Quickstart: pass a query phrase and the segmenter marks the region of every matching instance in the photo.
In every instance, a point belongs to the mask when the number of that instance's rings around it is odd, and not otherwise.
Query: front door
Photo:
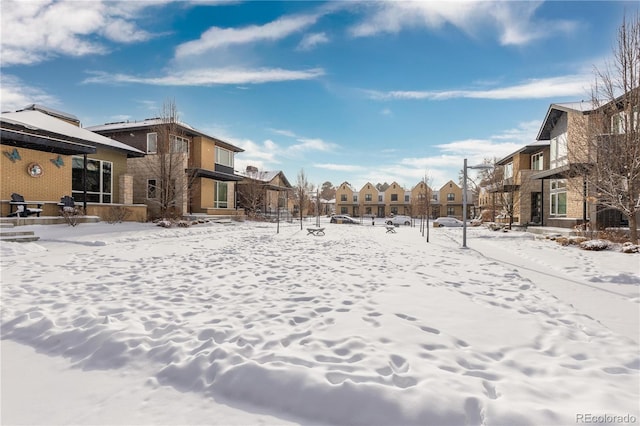
[[[541,212],[542,214],[542,194],[539,192],[531,193],[531,217],[530,222],[536,224],[542,223]]]

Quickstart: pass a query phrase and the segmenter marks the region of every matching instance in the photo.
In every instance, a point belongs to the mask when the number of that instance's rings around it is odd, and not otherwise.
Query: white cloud
[[[320,44],[324,44],[329,42],[329,38],[327,37],[326,33],[322,32],[323,33],[317,33],[309,34],[305,35],[305,36],[299,44],[297,48],[298,50],[307,51],[314,49]]]
[[[211,50],[217,49],[233,45],[248,44],[263,41],[274,41],[287,37],[293,33],[301,31],[315,23],[320,15],[301,15],[299,16],[290,16],[284,17],[264,25],[253,25],[237,29],[235,28],[223,28],[213,27],[204,32],[199,39],[187,42],[180,45],[176,48],[176,57],[179,58],[196,55],[201,55]]]
[[[357,165],[341,164],[337,164],[325,163],[323,164],[313,164],[314,167],[328,170],[337,171],[352,172],[356,172],[366,170],[366,168],[362,166]]]
[[[294,138],[296,138],[297,137],[294,132],[290,131],[291,130],[279,129],[268,129],[274,133],[289,137]]]
[[[304,151],[323,151],[327,152],[337,148],[337,145],[332,143],[326,142],[321,139],[315,138],[299,138],[298,141],[300,143],[293,145],[288,148],[291,151],[297,152]]]
[[[403,30],[414,28],[426,28],[430,30],[438,30],[447,25],[452,25],[472,37],[477,37],[492,31],[497,33],[497,37],[502,45],[520,45],[529,43],[534,40],[564,32],[572,32],[576,30],[576,24],[570,21],[537,21],[534,14],[541,2],[499,2],[477,1],[451,1],[447,2],[421,1],[410,2],[402,1],[379,1],[367,3],[369,12],[364,20],[350,28],[350,33],[356,37],[374,36],[380,33],[397,33]]]
[[[53,96],[40,89],[26,86],[22,80],[16,76],[5,74],[0,75],[0,110],[4,112],[9,111],[14,111],[30,104],[40,104],[52,107],[61,103]]]
[[[257,84],[296,80],[309,80],[324,75],[324,70],[319,68],[304,70],[289,70],[277,68],[259,68],[255,69],[235,68],[202,68],[172,73],[159,77],[142,77],[124,74],[111,74],[103,72],[90,72],[93,76],[86,79],[82,83],[113,84],[142,84],[164,86],[199,86],[236,84]]]
[[[423,91],[384,91],[364,90],[365,94],[371,99],[378,100],[442,100],[458,98],[487,99],[501,100],[510,99],[534,99],[555,98],[563,96],[574,96],[583,97],[588,94],[594,76],[587,74],[580,74],[542,79],[532,79],[519,84],[498,88],[478,90]]]
[[[393,112],[388,108],[384,108],[380,113],[381,115],[388,116],[392,116],[393,114]]]
[[[158,2],[130,2],[90,1],[79,3],[75,1],[27,1],[3,0],[1,17],[2,33],[2,54],[3,66],[34,64],[60,55],[73,56],[81,56],[93,54],[106,54],[110,49],[104,42],[131,43],[150,39],[153,35],[137,27],[134,21],[140,10],[158,4]]]

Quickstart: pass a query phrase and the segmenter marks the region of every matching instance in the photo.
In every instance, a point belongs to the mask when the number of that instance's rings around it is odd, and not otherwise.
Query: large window
[[[214,206],[216,208],[228,208],[228,184],[225,182],[216,181],[216,186]]]
[[[531,158],[531,168],[532,170],[536,170],[538,171],[543,170],[544,165],[543,162],[544,158],[542,152],[534,154],[533,154]]]
[[[513,177],[513,162],[511,162],[509,163],[504,165],[504,179],[509,179]]]
[[[353,201],[354,203],[358,203],[358,196],[359,195],[355,194],[353,196]]]
[[[372,200],[372,194],[365,194],[365,201],[367,202],[371,202]]]
[[[566,133],[565,133],[553,138],[550,142],[550,166],[552,169],[568,164],[567,149],[567,137]]]
[[[553,216],[566,216],[567,212],[567,201],[566,180],[551,180],[550,199],[550,214]]]
[[[398,194],[391,194],[391,201],[394,202],[398,201]]]
[[[188,153],[188,139],[179,136],[171,135],[170,136],[171,153]]]
[[[455,201],[455,193],[448,193],[447,196],[447,201]]]
[[[149,153],[157,153],[157,133],[147,133],[147,147],[146,152]]]
[[[234,163],[233,152],[223,148],[216,146],[215,151],[215,163],[230,167],[234,167]]]
[[[347,195],[345,194],[341,194],[341,202],[346,202],[347,200]]]
[[[112,163],[107,161],[88,159],[86,175],[87,202],[108,203],[112,203]],[[83,157],[73,157],[72,162],[72,195],[76,201],[83,202],[84,198],[83,171]]]
[[[447,216],[455,216],[455,207],[447,207]]]

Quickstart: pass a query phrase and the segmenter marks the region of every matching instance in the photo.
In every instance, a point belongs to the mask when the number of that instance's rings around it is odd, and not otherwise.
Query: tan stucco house
[[[211,215],[236,215],[236,200],[237,182],[242,181],[242,176],[237,175],[234,170],[234,155],[244,150],[229,143],[200,131],[183,122],[168,122],[159,118],[154,118],[141,121],[132,121],[112,123],[90,127],[88,129],[128,145],[146,153],[146,158],[132,159],[128,162],[128,171],[134,178],[134,202],[148,204],[151,216],[158,215],[158,191],[163,190],[159,186],[161,179],[160,158],[170,156],[180,170],[172,181],[176,201],[172,207],[174,216],[197,213]],[[160,152],[162,145],[167,147],[167,153]]]

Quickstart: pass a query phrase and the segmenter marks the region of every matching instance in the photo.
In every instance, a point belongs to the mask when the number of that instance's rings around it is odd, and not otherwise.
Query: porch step
[[[35,235],[33,231],[0,231],[0,242],[31,242],[39,240],[39,237]]]

